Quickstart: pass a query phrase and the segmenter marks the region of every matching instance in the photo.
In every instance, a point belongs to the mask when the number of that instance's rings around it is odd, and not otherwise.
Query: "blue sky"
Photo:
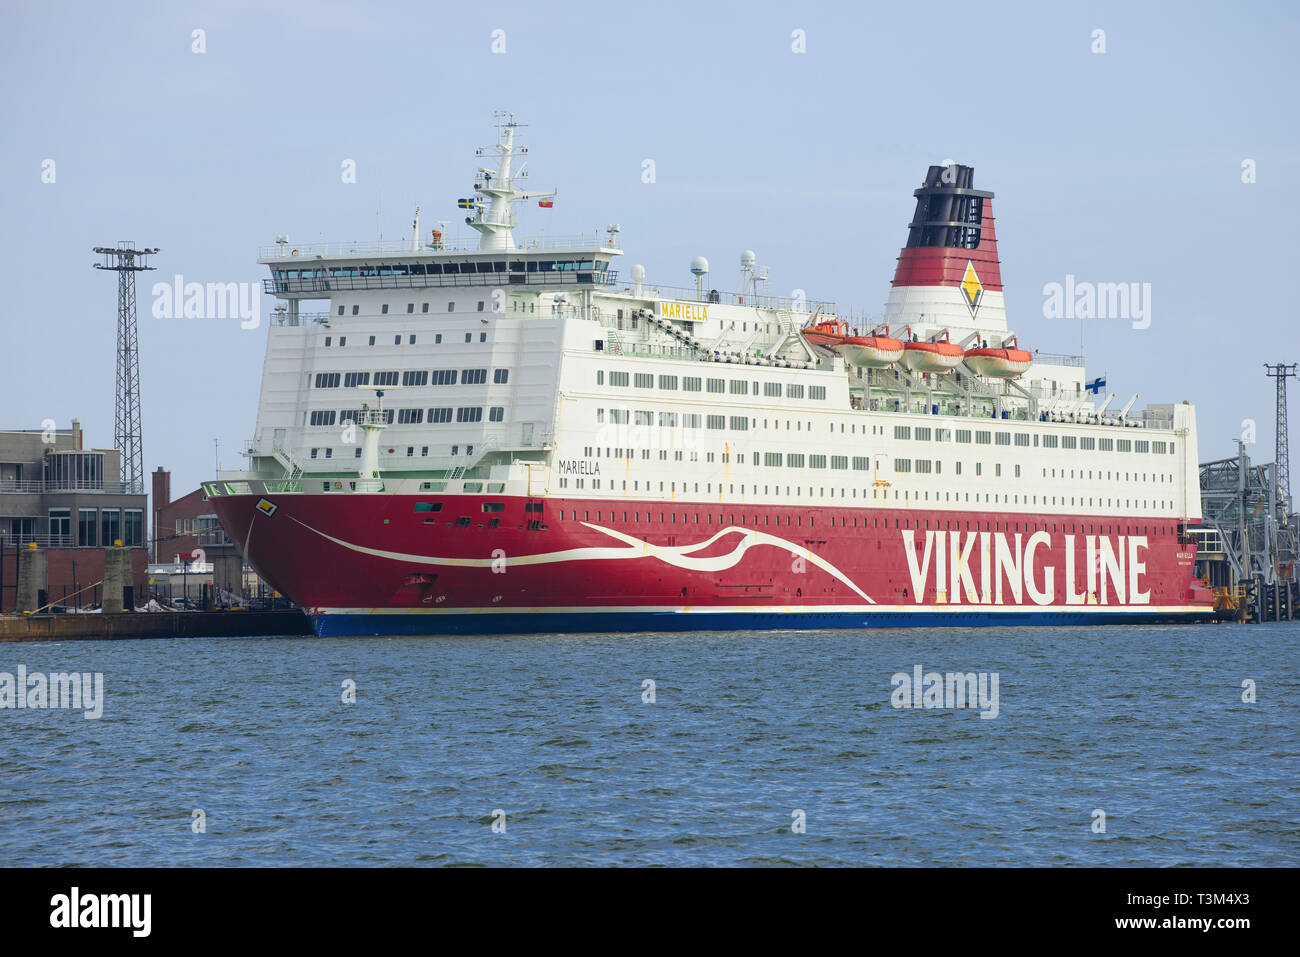
[[[1030,349],[1077,352],[1079,322],[1043,318],[1043,284],[1065,280],[1152,283],[1151,328],[1098,319],[1086,330],[1089,371],[1140,402],[1190,399],[1199,407],[1201,459],[1231,455],[1246,417],[1258,421],[1257,461],[1272,460],[1274,395],[1262,363],[1297,359],[1294,254],[1300,160],[1292,73],[1300,17],[1294,4],[626,4],[501,4],[253,3],[11,4],[0,40],[0,246],[9,265],[0,428],[82,419],[92,444],[112,444],[116,278],[93,270],[91,247],[126,239],[163,248],[139,289],[145,464],[172,468],[177,495],[212,475],[214,438],[222,439],[224,467],[239,467],[236,446],[253,433],[266,329],[241,330],[238,320],[153,318],[152,281],[258,282],[257,249],[283,231],[296,243],[373,239],[379,207],[386,239],[408,235],[413,206],[422,205],[425,226],[456,218],[455,200],[470,190],[474,147],[492,142],[491,111],[510,108],[526,124],[531,187],[559,189],[555,209],[521,211],[522,233],[573,234],[622,223],[623,271],[640,261],[652,282],[688,286],[690,258],[708,256],[716,288],[733,289],[740,250],[752,248],[772,271],[774,293],[795,289],[879,316],[924,168],[949,158],[976,167],[976,187],[993,190],[1010,325]],[[356,183],[341,182],[342,160],[356,161]],[[656,182],[642,183],[642,160],[655,160]],[[1256,162],[1257,182],[1241,182],[1245,159]],[[1105,30],[1106,53],[1091,52],[1095,29]],[[205,30],[206,53],[192,52],[194,29]],[[505,30],[505,53],[492,53],[493,30]],[[41,182],[44,160],[55,160],[55,183]],[[806,53],[792,52],[794,30],[804,30]]]

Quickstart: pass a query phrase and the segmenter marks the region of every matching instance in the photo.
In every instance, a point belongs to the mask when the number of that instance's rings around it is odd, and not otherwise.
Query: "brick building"
[[[195,490],[174,501],[171,497],[171,474],[160,466],[151,475],[154,537],[151,543],[152,561],[157,564],[187,561],[212,563],[212,582],[215,587],[240,595],[246,591],[243,559],[219,522],[202,489]]]
[[[0,607],[7,611],[15,607],[17,580],[16,550],[34,542],[46,551],[47,579],[44,587],[47,602],[72,601],[74,593],[90,585],[81,595],[80,604],[93,604],[101,598],[101,590],[92,584],[103,580],[104,548],[119,541],[131,550],[133,596],[143,600],[147,564],[146,531],[147,498],[143,489],[121,482],[119,451],[112,449],[84,449],[80,421],[73,419],[71,429],[18,430],[0,431],[0,562]]]

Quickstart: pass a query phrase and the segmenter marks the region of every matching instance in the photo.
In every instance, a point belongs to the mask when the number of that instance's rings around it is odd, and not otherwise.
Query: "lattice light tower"
[[[1275,444],[1275,467],[1277,479],[1277,501],[1288,513],[1291,506],[1289,471],[1289,451],[1287,413],[1286,382],[1288,378],[1297,376],[1297,364],[1265,364],[1266,374],[1276,379],[1277,398]]]
[[[144,489],[141,414],[135,272],[154,269],[147,262],[147,257],[160,251],[156,248],[136,249],[132,242],[119,242],[116,247],[95,247],[93,252],[104,255],[104,262],[96,264],[94,268],[117,271],[119,276],[118,293],[115,417],[114,442],[122,457],[122,481],[137,493]]]

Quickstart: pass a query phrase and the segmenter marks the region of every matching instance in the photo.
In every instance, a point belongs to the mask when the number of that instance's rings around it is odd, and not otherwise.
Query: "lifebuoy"
[[[342,488],[342,484],[341,481],[334,481],[334,489],[338,490]]]

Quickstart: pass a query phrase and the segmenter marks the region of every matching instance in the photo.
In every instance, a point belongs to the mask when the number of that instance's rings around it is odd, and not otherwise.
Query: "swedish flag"
[[[460,198],[458,201],[458,208],[471,209],[476,208],[476,201],[472,198]]]

